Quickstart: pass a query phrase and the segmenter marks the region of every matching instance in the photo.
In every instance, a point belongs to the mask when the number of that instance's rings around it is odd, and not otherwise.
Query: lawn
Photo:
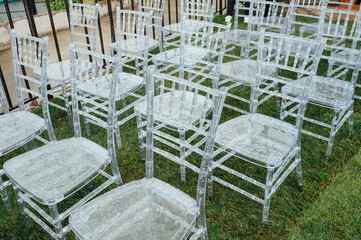
[[[349,192],[342,194],[342,185],[337,184],[329,190],[329,186],[335,179],[339,182],[346,184],[356,191],[360,191],[360,171],[353,171],[353,168],[360,169],[359,163],[349,162],[359,150],[361,143],[361,103],[355,102],[354,129],[355,135],[352,139],[348,137],[348,127],[346,122],[337,134],[331,162],[325,161],[326,143],[306,135],[302,135],[302,162],[304,182],[304,187],[302,193],[298,187],[296,175],[293,171],[277,191],[271,201],[271,207],[267,228],[261,224],[262,206],[237,192],[214,183],[214,194],[212,199],[207,201],[206,211],[207,215],[208,231],[210,239],[281,239],[294,238],[299,239],[310,238],[347,238],[355,234],[360,234],[360,230],[355,230],[360,224],[360,211],[348,211],[349,214],[357,214],[357,216],[348,218],[349,224],[342,228],[336,234],[321,235],[316,233],[334,228],[340,223],[336,221],[329,221],[329,225],[324,227],[322,223],[317,221],[318,216],[314,213],[323,205],[323,209],[319,217],[326,216],[329,211],[349,198]],[[133,119],[120,127],[123,146],[122,151],[117,151],[117,158],[124,183],[143,178],[145,166],[139,159],[139,148],[137,136],[136,121]],[[9,190],[10,197],[14,207],[14,212],[11,216],[7,214],[2,203],[0,203],[0,239],[50,239],[49,235],[40,227],[35,222],[29,230],[25,225],[21,214],[16,203],[13,191]],[[184,186],[180,185],[180,175],[179,166],[175,164],[161,161],[155,157],[155,177],[165,180],[196,198],[196,188],[197,176],[188,169],[187,182]],[[50,110],[55,133],[58,140],[68,138],[73,136],[72,128],[68,124],[66,113],[51,107]],[[106,147],[106,131],[91,124],[92,135],[90,139]],[[277,115],[274,101],[270,100],[263,105],[259,111],[269,115]],[[89,190],[85,188],[68,199],[64,205],[60,205],[60,210],[75,202]],[[332,116],[331,112],[312,109],[312,114],[317,114],[318,119],[331,121]],[[19,149],[0,158],[0,167],[7,160],[22,153],[24,149]],[[233,167],[245,167],[252,177],[257,177],[261,173],[245,164]],[[224,110],[221,123],[233,117],[231,112]],[[240,187],[252,190],[254,188],[240,181],[235,183]],[[319,73],[326,67],[327,62],[321,62]],[[67,239],[75,239],[74,234],[68,233]],[[41,114],[41,109],[35,109],[34,113]],[[355,204],[353,200],[346,203],[350,205]],[[102,179],[97,179],[95,184],[99,184]],[[360,201],[360,197],[352,199]],[[308,235],[311,231],[314,235]]]

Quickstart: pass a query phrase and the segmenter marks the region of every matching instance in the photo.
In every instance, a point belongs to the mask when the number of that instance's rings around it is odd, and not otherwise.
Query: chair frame
[[[295,128],[298,131],[296,144],[292,148],[285,156],[270,156],[264,164],[258,163],[239,152],[217,142],[217,137],[214,144],[219,148],[213,154],[208,181],[208,195],[210,198],[213,194],[213,182],[215,181],[262,204],[263,208],[262,224],[267,225],[271,197],[293,169],[296,169],[299,184],[302,189],[303,184],[301,162],[301,132],[304,113],[307,100],[309,86],[306,85],[302,95],[298,98],[287,96],[287,100],[299,103],[297,118],[295,122]],[[311,41],[286,35],[280,35],[276,33],[264,33],[265,29],[263,28],[260,35],[257,55],[258,57],[256,81],[254,84],[251,101],[251,116],[256,113],[260,104],[259,97],[263,94],[279,97],[283,97],[280,93],[270,90],[266,87],[260,88],[265,78],[274,81],[280,84],[286,84],[289,80],[283,77],[272,77],[262,74],[263,64],[271,64],[278,68],[290,70],[293,69],[300,73],[311,77],[315,75],[320,57],[323,49],[323,43],[316,51],[316,56],[312,56],[308,61],[303,63],[302,68],[298,68],[298,61],[302,61],[297,54],[292,67],[285,65],[290,56],[290,52],[286,52],[287,56],[281,57],[283,53],[279,50],[284,47],[290,48],[292,46],[285,46],[277,44],[276,54],[273,59],[269,58],[272,48],[272,44],[264,44],[265,37],[270,37],[271,42],[278,38],[289,39],[309,44],[309,46],[318,44],[318,43]],[[266,182],[265,184],[222,164],[233,156],[257,166],[262,167],[267,169]],[[213,175],[214,169],[220,169],[238,178],[262,188],[265,191],[264,200],[244,190],[239,187]],[[225,154],[217,160],[214,160],[220,153]],[[263,53],[266,48],[269,53]],[[305,69],[308,63],[312,64]],[[307,51],[311,51],[310,46]],[[287,59],[285,63],[283,59]]]
[[[96,176],[101,175],[107,180],[102,184],[94,189],[84,197],[76,203],[63,212],[59,214],[58,204],[87,184],[86,182],[81,186],[77,186],[70,191],[65,197],[63,194],[52,193],[42,204],[47,205],[50,211],[50,215],[43,210],[33,199],[34,197],[24,189],[11,180],[9,180],[13,186],[22,213],[28,226],[32,225],[30,219],[32,219],[38,224],[55,239],[65,239],[65,234],[70,231],[69,225],[64,227],[62,226],[62,222],[75,210],[87,202],[110,185],[114,183],[118,185],[123,184],[121,176],[118,168],[114,143],[114,120],[115,98],[114,98],[117,80],[118,69],[122,69],[116,65],[120,64],[119,57],[112,58],[104,55],[88,51],[88,50],[74,48],[74,45],[71,45],[71,72],[72,94],[73,118],[74,134],[75,138],[80,138],[81,134],[80,115],[88,116],[87,113],[79,108],[78,103],[82,98],[77,94],[77,78],[84,76],[81,72],[76,71],[75,66],[79,63],[78,58],[80,54],[85,54],[87,57],[92,56],[93,61],[98,58],[114,64],[116,66],[112,76],[110,98],[109,111],[107,125],[108,123],[107,134],[108,137],[107,142],[108,146],[109,162],[104,162],[104,168],[110,163],[111,168],[113,175],[107,173],[101,169],[94,170],[95,175],[90,179],[86,179],[91,181]],[[33,213],[27,205],[37,212],[39,215],[54,227],[55,231],[50,228],[42,219]],[[46,89],[44,83],[43,86],[44,92]],[[42,95],[46,96],[46,92]],[[44,68],[43,73],[46,73]]]
[[[163,51],[168,47],[174,46],[179,47],[180,42],[178,40],[166,43],[169,40],[171,40],[179,36],[182,30],[181,24],[184,19],[189,19],[200,27],[197,31],[202,30],[203,26],[199,26],[199,22],[212,22],[214,17],[215,7],[216,1],[206,0],[180,0],[180,15],[181,23],[177,23],[168,25],[162,27],[162,33]],[[170,29],[170,27],[175,25],[176,29]]]
[[[97,32],[99,13],[99,4],[91,5],[87,4],[75,3],[71,0],[69,0],[70,32],[71,40],[71,44],[76,44],[74,45],[84,47],[89,50],[96,51],[97,47]],[[57,85],[48,90],[48,95],[63,100],[65,103],[65,107],[59,105],[53,102],[49,102],[49,106],[50,105],[59,109],[67,112],[68,117],[70,125],[72,126],[72,120],[71,101],[69,101],[69,95],[67,89],[70,85],[70,77],[68,80],[65,76],[63,64],[67,64],[69,61],[62,61],[54,64],[60,64],[60,68],[62,76],[64,77],[60,83],[56,80]],[[76,39],[76,36],[81,37],[85,37],[86,43],[81,42]],[[84,28],[84,33],[78,32],[77,33],[76,28]],[[91,18],[90,22],[88,22],[89,18],[86,17],[85,14],[90,14]],[[48,76],[49,82],[55,81],[49,76]],[[58,92],[58,88],[61,88],[61,96]],[[89,34],[89,30],[92,32]]]
[[[360,86],[357,82],[357,77],[360,70],[360,63],[361,59],[359,54],[355,56],[358,60],[350,61],[336,56],[337,52],[346,52],[356,48],[356,44],[361,38],[361,10],[354,12],[348,10],[336,9],[327,9],[325,13],[329,13],[329,19],[336,19],[336,25],[331,22],[334,22],[330,20],[324,23],[328,30],[322,33],[323,37],[332,44],[326,44],[326,49],[331,50],[331,55],[323,54],[322,58],[328,60],[329,65],[326,78],[323,80],[329,79],[346,81],[346,76],[348,72],[352,71],[351,84],[354,90],[351,95],[349,103],[346,105],[328,105],[330,104],[315,102],[312,98],[307,104],[329,109],[333,109],[333,117],[331,123],[318,120],[311,117],[305,117],[304,121],[321,127],[330,129],[330,133],[328,137],[314,131],[302,130],[303,133],[323,141],[327,141],[326,160],[330,162],[335,135],[347,120],[349,124],[349,136],[353,137],[353,111],[354,99],[358,96],[354,96],[356,87]],[[295,116],[294,109],[290,109],[290,111],[285,111],[283,106],[281,106],[281,117],[289,116]],[[351,48],[347,48],[344,43],[347,41],[352,41],[352,45]],[[351,23],[351,32],[346,31]],[[331,26],[336,26],[334,30]],[[342,30],[340,34],[338,28]],[[343,25],[339,24],[343,21]]]

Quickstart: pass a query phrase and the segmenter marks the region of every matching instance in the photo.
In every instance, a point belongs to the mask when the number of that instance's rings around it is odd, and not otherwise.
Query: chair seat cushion
[[[47,77],[49,81],[49,82],[54,83],[61,84],[70,82],[70,60],[63,60],[65,61],[49,64],[47,66]],[[81,74],[86,74],[92,67],[91,63],[88,61],[81,61],[82,67],[81,65],[81,69],[87,69]],[[36,76],[40,76],[40,69],[35,69],[34,71],[34,75]]]
[[[199,211],[195,200],[180,190],[162,181],[155,178],[134,181],[119,187],[94,199],[80,208],[70,215],[69,222],[72,230],[82,239],[102,239],[106,240],[125,239],[129,240],[142,239],[156,240],[185,239],[189,234],[189,229],[195,226],[195,221]]]
[[[237,81],[243,82],[249,85],[256,80],[257,65],[257,61],[253,60],[241,59],[243,60],[238,60],[230,62],[224,63],[221,66],[221,68],[220,73],[222,77],[227,78],[233,79]],[[274,67],[270,66],[265,67],[265,65],[262,69],[263,73],[263,75],[270,76],[274,76],[278,70]]]
[[[146,47],[146,43],[145,38],[131,38],[124,40],[120,41],[120,49],[122,54],[130,53],[135,54],[142,54]],[[159,45],[159,41],[153,39],[149,39],[148,44],[148,49],[152,49]],[[118,47],[117,42],[109,44],[109,47],[111,50],[116,51]]]
[[[247,40],[248,36],[247,30],[235,29],[231,29],[233,30],[230,30],[228,35],[227,37],[227,41],[231,43],[239,46],[243,46],[247,44]],[[223,37],[224,33],[222,32],[221,32],[214,35],[216,37]],[[251,37],[251,40],[253,40],[257,39],[257,34],[253,34],[249,37]]]
[[[0,156],[16,148],[21,146],[31,140],[37,135],[46,129],[46,127],[44,119],[30,112],[26,111],[17,111],[19,112],[8,113],[0,116]]]
[[[98,174],[99,169],[103,168],[109,163],[110,158],[107,150],[95,143],[84,138],[72,138],[55,142],[51,142],[43,146],[8,160],[4,165],[4,169],[8,177],[25,192],[29,194],[35,199],[44,204],[48,204],[52,202],[59,202],[77,190]]]
[[[189,68],[192,68],[196,66],[200,61],[204,60],[208,56],[208,52],[207,49],[201,47],[189,46],[185,46],[184,49],[184,65]],[[154,56],[153,57],[153,62],[157,62],[158,64],[167,63],[171,64],[180,65],[181,56],[180,49],[181,48],[175,48],[173,49],[165,51]]]
[[[203,29],[207,23],[208,22],[196,20],[187,20],[186,26],[184,26],[187,33],[194,33],[199,31]],[[162,31],[166,33],[168,32],[171,33],[180,33],[181,31],[181,24],[180,22],[178,23],[172,24],[162,27]]]
[[[215,140],[216,144],[221,145],[227,149],[233,151],[238,155],[257,164],[264,166],[272,161],[275,167],[279,166],[284,158],[293,150],[296,144],[298,131],[294,125],[266,116],[259,114],[247,114],[233,119],[219,125]]]
[[[202,118],[202,114],[207,114],[211,110],[213,106],[213,102],[211,100],[207,100],[204,96],[200,95],[195,96],[194,92],[185,91],[185,94],[183,95],[183,91],[175,90],[173,97],[170,92],[156,96],[154,98],[154,121],[165,123],[169,126],[177,129],[189,125],[194,125]],[[146,100],[137,104],[134,108],[137,113],[146,116],[147,112],[147,107]],[[185,101],[180,101],[183,96]],[[180,102],[184,103],[181,107]]]
[[[318,76],[312,77],[309,96],[308,94],[309,101],[327,106],[334,107],[343,107],[348,106],[353,96],[354,89],[351,83],[337,79]],[[306,78],[302,78],[298,80],[293,81],[281,88],[282,93],[295,96],[300,96],[302,89],[298,86],[303,86]]]
[[[331,57],[327,60],[331,63],[335,64],[337,63],[346,65],[352,63],[354,63],[361,60],[359,60],[360,52],[361,50],[357,49],[349,49],[346,51],[332,52],[331,55]]]
[[[86,82],[80,83],[76,86],[78,91],[83,92],[99,97],[103,99],[108,99],[110,90],[109,91],[112,74],[109,74]],[[130,93],[135,91],[140,88],[144,85],[144,78],[140,76],[133,74],[123,72],[119,74],[119,79],[117,83],[117,88],[115,96],[116,96],[116,101],[125,97]]]
[[[337,35],[341,36],[345,29],[345,26],[341,25],[333,24],[331,24],[328,23],[323,25],[323,29],[322,30],[324,35],[335,35],[337,30]],[[311,24],[305,25],[300,27],[299,30],[301,33],[305,32],[314,33],[318,32],[319,23],[313,23]]]

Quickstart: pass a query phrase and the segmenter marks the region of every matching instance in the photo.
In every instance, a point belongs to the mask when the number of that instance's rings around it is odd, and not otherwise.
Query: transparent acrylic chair
[[[0,86],[0,105],[4,113],[3,115],[0,115],[0,157],[22,146],[28,151],[27,143],[31,142],[30,146],[35,149],[37,146],[35,139],[44,143],[52,142],[56,140],[53,130],[49,114],[48,105],[48,100],[46,95],[47,77],[46,69],[47,63],[48,38],[40,39],[15,33],[15,30],[11,30],[11,40],[13,59],[14,75],[19,111],[15,112],[9,112],[3,93],[1,83]],[[38,92],[23,87],[22,81],[26,80],[33,85],[36,85],[40,91],[42,106],[43,118],[33,113],[26,111],[24,98],[27,93],[37,97]],[[11,205],[7,195],[6,188],[12,184],[8,181],[3,183],[1,176],[5,174],[4,170],[0,170],[0,193],[8,212],[11,213]],[[33,72],[30,70],[38,70],[42,76],[37,79],[31,74],[25,75],[20,71],[21,67],[25,67],[28,73]],[[50,140],[48,140],[40,136],[43,131],[47,131]]]
[[[346,31],[346,26],[339,20],[335,20],[340,17],[338,16],[340,12],[346,14],[351,12],[354,1],[355,0],[351,0],[347,2],[342,2],[335,0],[328,0],[327,3],[328,8],[326,8],[325,20],[323,22],[328,23],[323,25],[322,32],[323,37],[327,37],[328,33],[333,32],[337,33],[342,35],[342,32]],[[313,23],[308,25],[302,26],[299,29],[301,36],[304,36],[305,31],[310,34],[314,34],[319,31],[317,23]],[[310,2],[303,1],[303,2],[313,6],[314,10],[321,11],[321,5],[316,2]],[[339,8],[334,8],[331,6],[336,4]],[[328,47],[326,44],[326,50]]]
[[[164,15],[164,10],[165,0],[144,0],[139,2],[138,10],[144,12],[149,12],[147,13],[153,12],[153,14],[151,14],[152,19],[151,22],[151,30],[150,37],[149,50],[152,50],[159,46],[159,51],[163,50],[163,45],[162,39],[163,41],[162,32],[162,27]]]
[[[209,23],[193,22],[193,20],[183,19],[181,23],[182,28],[179,48],[175,48],[165,51],[153,56],[152,60],[156,68],[158,68],[160,72],[166,72],[171,75],[178,74],[182,79],[186,71],[188,73],[188,81],[204,82],[206,78],[210,76],[209,71],[210,71],[213,77],[212,84],[217,84],[219,76],[220,66],[223,60],[223,57],[227,41],[226,41],[230,28],[230,23],[224,25],[213,23]],[[198,32],[189,31],[189,24],[194,24],[198,26],[202,25],[203,30]]]
[[[123,58],[126,56],[135,61],[138,73],[139,62],[142,62],[142,71],[147,67],[148,59],[149,34],[151,26],[151,19],[150,14],[137,11],[121,10],[117,7],[117,28],[118,40],[123,36],[127,39],[117,42],[117,54],[121,56],[122,68],[118,70],[119,79],[117,84],[118,88],[116,94],[116,101],[121,103],[121,107],[116,109],[115,115],[116,117],[115,126],[115,130],[118,149],[122,148],[120,132],[119,127],[136,116],[134,112],[128,113],[137,103],[145,100],[144,93],[139,92],[145,84],[144,77],[135,74],[124,72],[123,68],[134,69],[129,60]],[[86,104],[82,104],[83,108],[91,115],[96,115],[99,117],[108,118],[107,107],[109,102],[108,95],[110,85],[103,76],[99,76],[97,79],[83,83],[77,88],[84,96],[88,96],[99,103],[90,106]],[[101,121],[99,122],[89,117],[85,117],[85,122],[87,134],[91,134],[89,122],[104,128],[108,126]],[[101,68],[103,63],[99,62],[92,62],[92,69],[96,69]],[[88,65],[83,65],[82,71],[87,69]]]
[[[302,123],[309,90],[309,84],[316,71],[323,46],[313,47],[317,43],[306,39],[273,33],[265,33],[262,29],[258,51],[258,56],[256,80],[253,87],[251,107],[251,113],[234,118],[219,125],[215,140],[216,147],[210,169],[208,195],[212,196],[213,181],[215,181],[240,193],[262,204],[263,210],[262,223],[266,225],[268,217],[271,197],[289,174],[296,167],[299,184],[302,188],[301,151],[301,135]],[[264,94],[287,98],[290,108],[297,104],[297,118],[293,124],[257,113],[259,102]],[[263,83],[265,80],[285,84],[300,76],[306,80],[298,85],[300,92],[300,98],[285,96],[272,90],[267,89]],[[308,43],[307,54],[308,58],[300,65],[296,62],[301,61],[299,54],[283,56],[282,48],[290,49],[293,45],[300,46]],[[272,77],[262,71],[264,67],[270,65],[288,71],[287,74]],[[264,197],[259,197],[249,192],[239,180],[243,180],[264,190]],[[267,170],[266,179],[258,176],[254,179],[247,166],[248,164],[251,169],[260,167]],[[212,175],[217,168],[217,176]],[[226,179],[227,174],[232,177]]]
[[[71,59],[72,104],[73,110],[74,138],[54,141],[43,146],[8,160],[4,165],[4,170],[13,185],[21,210],[26,220],[30,224],[30,218],[39,224],[55,239],[65,239],[64,235],[70,230],[69,226],[63,227],[62,222],[76,209],[113,183],[121,185],[122,181],[117,164],[114,143],[114,124],[115,92],[118,76],[117,66],[120,62],[118,57],[114,59],[107,56],[81,49],[73,49]],[[80,101],[91,104],[98,104],[93,101],[78,94],[78,86],[80,82],[91,81],[95,78],[85,75],[79,71],[84,61],[89,65],[89,57],[95,62],[105,62],[104,79],[113,79],[108,81],[111,86],[112,91],[108,93],[110,99],[108,121],[103,124],[108,124],[107,133],[108,150],[81,136],[80,115],[89,117],[89,114],[81,110],[78,106]],[[90,192],[85,196],[63,212],[59,214],[58,204],[64,202],[70,196],[91,182],[96,176],[101,176],[105,181]],[[39,204],[49,207],[50,215],[39,206]],[[102,74],[103,69],[93,69],[91,73]],[[107,173],[105,169],[110,163],[112,174]],[[115,65],[113,73],[109,75],[110,65]]]
[[[353,109],[355,89],[361,65],[360,50],[355,48],[360,40],[361,27],[360,12],[353,12],[335,9],[333,10],[327,10],[333,18],[337,18],[337,22],[335,26],[330,20],[326,24],[328,31],[324,33],[328,43],[327,48],[331,50],[331,54],[324,54],[322,58],[327,59],[329,63],[328,71],[326,76],[316,76],[312,79],[310,92],[308,106],[312,108],[313,114],[308,114],[303,120],[313,126],[317,125],[318,127],[303,129],[303,133],[327,142],[326,159],[330,161],[335,136],[338,131],[347,120],[349,124],[349,133],[352,138],[353,134]],[[283,93],[289,95],[296,95],[298,89],[293,87],[293,83],[285,85],[282,89]],[[281,105],[281,117],[289,116],[295,116],[295,109],[285,110],[285,104]],[[323,113],[328,110],[333,117],[325,120],[321,121],[318,113]],[[346,42],[351,45],[351,49],[345,45]],[[304,80],[299,78],[298,83]],[[339,29],[344,29],[340,34]],[[328,136],[328,129],[330,132]],[[331,27],[336,26],[336,28]]]
[[[69,3],[70,25],[70,30],[71,44],[74,44],[78,47],[82,47],[96,52],[97,42],[97,31],[99,4],[92,5],[86,4],[74,3],[70,0]],[[49,105],[56,107],[67,112],[70,123],[72,125],[71,103],[69,100],[69,94],[66,87],[70,86],[70,60],[64,60],[59,62],[48,64],[47,70],[48,74],[48,81],[52,86],[51,90],[48,90],[48,95],[64,100],[65,104],[65,107],[59,105],[53,102],[49,102]],[[40,72],[36,71],[35,70],[34,75],[40,75]],[[61,88],[61,95],[58,93]]]
[[[162,27],[163,43],[163,47],[165,50],[167,46],[179,46],[179,41],[169,41],[179,36],[182,29],[182,21],[186,19],[191,20],[187,22],[187,31],[190,33],[195,33],[203,29],[204,25],[203,24],[207,22],[212,22],[215,10],[216,1],[206,0],[180,0],[180,16],[181,22],[168,25]]]
[[[328,61],[329,65],[328,70],[328,76],[330,76],[341,70],[343,68],[351,68],[355,66],[355,62],[357,62],[358,55],[360,51],[361,35],[361,9],[358,11],[334,10],[330,18],[334,19],[337,29],[331,29],[323,36],[331,40],[331,46],[329,47],[331,51],[331,56],[324,56]],[[358,91],[361,87],[361,83],[355,82],[355,99],[361,99],[360,92]],[[340,28],[344,30],[341,33]],[[341,62],[337,61],[341,58]],[[328,22],[327,24],[333,24]]]
[[[228,88],[227,99],[225,106],[233,111],[244,114],[248,114],[250,110],[250,106],[251,100],[244,94],[246,86],[249,87],[252,95],[253,90],[252,86],[256,80],[257,64],[257,57],[259,30],[263,28],[282,34],[286,32],[286,22],[282,21],[277,21],[277,16],[282,16],[285,12],[289,13],[288,4],[269,1],[262,1],[256,0],[249,6],[249,12],[247,30],[242,32],[242,40],[240,40],[238,46],[240,48],[231,55],[228,54],[227,62],[222,63],[220,71],[220,77],[219,86],[225,86]],[[278,73],[278,69],[274,66],[264,64],[263,74],[273,77],[277,77]],[[278,85],[271,81],[272,82],[265,83],[268,89],[273,89],[278,93]],[[269,13],[268,22],[265,21],[264,13],[266,6],[266,2],[269,6]],[[268,97],[262,99],[259,104],[266,102],[273,95],[269,95]],[[274,15],[273,12],[276,9],[280,9],[280,15]]]
[[[175,51],[170,50],[159,54],[153,57],[154,63],[159,72],[166,72],[167,75],[172,76],[177,76],[190,82],[211,86],[216,89],[218,88],[218,83],[220,66],[222,62],[226,43],[225,39],[231,25],[222,25],[211,23],[207,23],[201,35],[201,33],[189,35],[189,37],[185,37],[186,33],[182,30],[181,35],[182,43],[180,49],[174,49]],[[146,112],[144,110],[145,100],[141,103],[135,105],[135,110],[137,117],[138,136],[142,152],[144,154],[144,148],[143,139],[145,136],[141,130],[144,125],[141,118],[146,116]],[[164,123],[170,128],[178,132],[181,139],[184,139],[188,129],[180,122],[176,122],[172,120],[168,121],[163,118]],[[185,183],[186,179],[185,166],[181,164],[181,182]],[[180,151],[180,158],[185,159],[187,155],[185,151]],[[157,94],[163,95],[162,94],[158,87],[159,81],[156,85]],[[220,34],[213,35],[214,31],[223,32],[223,39]],[[187,23],[186,19],[183,23]],[[140,158],[144,159],[144,155]],[[180,85],[180,88],[185,87]]]
[[[153,39],[149,38],[151,28],[153,12],[146,12],[125,10],[121,10],[117,6],[116,12],[117,26],[116,24],[117,38],[117,42],[109,44],[109,48],[113,56],[115,52],[116,52],[124,57],[127,57],[127,59],[122,59],[126,67],[131,69],[136,70],[136,74],[139,75],[143,72],[143,68],[147,66],[148,64],[148,54],[150,47],[154,48],[159,42]],[[135,61],[135,67],[127,63]],[[147,54],[146,56],[144,55],[145,51]],[[144,63],[145,60],[147,63]],[[139,69],[143,67],[141,70]]]
[[[291,11],[289,11],[291,3],[290,4],[281,2],[260,0],[253,0],[247,1],[250,6],[246,6],[244,1],[238,0],[235,6],[235,16],[233,20],[233,28],[228,36],[228,45],[226,52],[228,57],[242,59],[236,52],[236,47],[242,52],[243,48],[247,45],[247,37],[248,31],[255,31],[259,30],[259,27],[264,27],[275,32],[284,33],[286,28],[286,20],[289,16]],[[248,19],[248,25],[241,24],[242,20],[246,18]],[[257,34],[253,35],[253,40],[257,35]],[[265,12],[267,11],[267,17],[265,13]],[[249,20],[251,17],[252,21]]]
[[[213,142],[224,100],[224,92],[205,87],[177,78],[155,72],[153,67],[147,74],[147,103],[140,106],[147,112],[146,131],[146,178],[128,183],[102,195],[81,207],[70,216],[70,226],[79,239],[155,239],[159,240],[178,239],[208,239],[205,210],[205,202],[206,184],[209,162],[213,148]],[[154,177],[155,161],[171,161],[185,164],[198,174],[197,199],[191,197],[175,187],[159,179]],[[196,138],[191,141],[174,138],[159,120],[164,118],[181,123],[200,138],[200,142]],[[189,149],[200,162],[198,166],[193,165],[176,156],[174,153],[180,150],[178,146]],[[162,83],[161,87],[164,97],[154,96],[154,85],[156,78]],[[183,90],[177,90],[176,85],[184,85]],[[189,104],[201,100],[203,104]],[[169,109],[162,108],[163,105],[171,106]],[[192,92],[185,90],[190,88],[194,90]],[[198,125],[194,125],[194,121],[198,121]],[[195,114],[201,116],[195,119]],[[210,108],[203,108],[207,104]]]
[[[141,2],[140,0],[138,7],[138,11],[149,13],[151,16],[151,26],[149,36],[150,36],[149,43],[149,49],[150,51],[158,47],[161,52],[163,50],[162,43],[162,31],[161,31],[163,20],[164,14],[164,6],[165,0],[142,0]],[[109,45],[109,47],[112,52],[117,50],[116,49],[117,47],[115,42]],[[122,39],[122,41],[126,40],[126,37],[120,38],[117,36],[117,39]],[[122,37],[122,33],[121,35],[120,37]]]
[[[299,0],[295,0],[291,6],[291,13],[288,21],[287,22],[287,33],[293,35],[298,35],[310,39],[322,39],[323,25],[325,18],[325,12],[327,8],[329,2],[328,0],[312,1]]]

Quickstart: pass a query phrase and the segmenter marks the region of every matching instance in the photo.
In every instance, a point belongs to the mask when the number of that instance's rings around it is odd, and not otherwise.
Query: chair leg
[[[273,180],[274,168],[273,166],[269,166],[268,165],[267,170],[266,186],[265,193],[264,204],[263,209],[262,224],[266,226],[267,225],[268,217],[269,213],[270,203],[272,192]]]
[[[337,125],[339,121],[339,117],[340,109],[336,108],[335,110],[334,108],[334,116],[332,122],[331,130],[326,153],[326,160],[329,161],[330,161],[331,158],[330,158],[334,142],[334,140],[337,130]]]
[[[353,101],[349,109],[349,110],[351,113],[351,114],[348,120],[349,124],[349,137],[352,138],[354,137],[353,124],[353,112],[354,114],[353,107]]]
[[[278,112],[280,115],[281,109],[281,107],[280,98],[276,96],[276,101],[275,99],[276,103]],[[278,93],[279,92],[279,88],[277,83],[275,83],[274,87],[274,91]]]
[[[140,160],[143,162],[145,162],[145,153],[146,155],[145,148],[142,133],[142,119],[140,115],[141,114],[137,114],[136,116],[137,122],[138,138],[140,150]]]
[[[181,184],[184,184],[186,181],[186,169],[184,164],[182,164],[180,165],[181,173]],[[180,159],[185,161],[185,148],[183,144],[181,144],[180,149]],[[185,130],[184,128],[180,128],[178,129],[180,138],[181,141],[185,141]]]
[[[28,228],[30,228],[32,226],[32,222],[30,218],[25,211],[25,202],[20,198],[18,194],[20,193],[20,188],[15,185],[13,185],[13,187],[16,197],[18,203],[21,211],[24,218],[25,223]]]
[[[30,144],[32,149],[36,149],[37,148],[37,144],[35,140],[31,140],[33,141],[30,141]]]
[[[91,132],[88,120],[85,116],[84,118],[84,120],[87,136],[89,137],[91,134]],[[86,111],[86,107],[83,101],[80,101],[81,107],[83,110],[84,111]]]
[[[136,73],[136,75],[140,76],[139,75],[139,71],[140,73],[139,68],[139,59],[137,58],[135,58]]]
[[[281,98],[280,111],[280,120],[284,120],[284,119],[286,116],[286,106],[285,108],[286,104],[286,100],[285,98]]]
[[[59,214],[57,204],[52,204],[54,205],[49,205],[49,208],[51,216],[53,219],[55,223],[54,222],[55,231],[58,236],[58,239],[65,240],[65,237],[63,235],[63,228],[61,222],[61,220],[59,218]]]
[[[241,84],[240,87],[240,97],[243,97],[245,88],[245,85]]]
[[[299,187],[302,191],[303,189],[303,180],[302,171],[301,158],[301,154],[300,149],[299,149],[296,155],[296,160],[295,158],[296,163],[299,163],[296,166],[297,179],[298,181]]]
[[[65,84],[62,84],[62,90],[65,103],[65,106],[67,110],[67,113],[70,126],[73,126],[72,112],[69,101],[69,96],[67,91],[66,86]]]
[[[213,195],[213,157],[210,161],[209,166],[209,170],[207,178],[208,185],[207,186],[207,195],[209,199],[211,199]]]
[[[115,133],[116,137],[117,145],[118,150],[122,150],[122,143],[121,139],[119,126],[118,122],[118,118],[115,113],[114,116],[115,120],[114,118],[115,123],[114,125],[115,129]]]
[[[4,170],[1,170],[0,177],[0,195],[4,203],[6,211],[7,211],[10,216],[12,213],[12,209],[9,197],[8,196],[6,189],[6,187],[3,182],[2,177],[3,173],[2,171]]]
[[[123,108],[126,107],[127,103],[126,98],[124,98],[120,101],[122,102],[122,106]],[[128,116],[129,115],[127,110],[125,113],[124,111],[125,116]]]

